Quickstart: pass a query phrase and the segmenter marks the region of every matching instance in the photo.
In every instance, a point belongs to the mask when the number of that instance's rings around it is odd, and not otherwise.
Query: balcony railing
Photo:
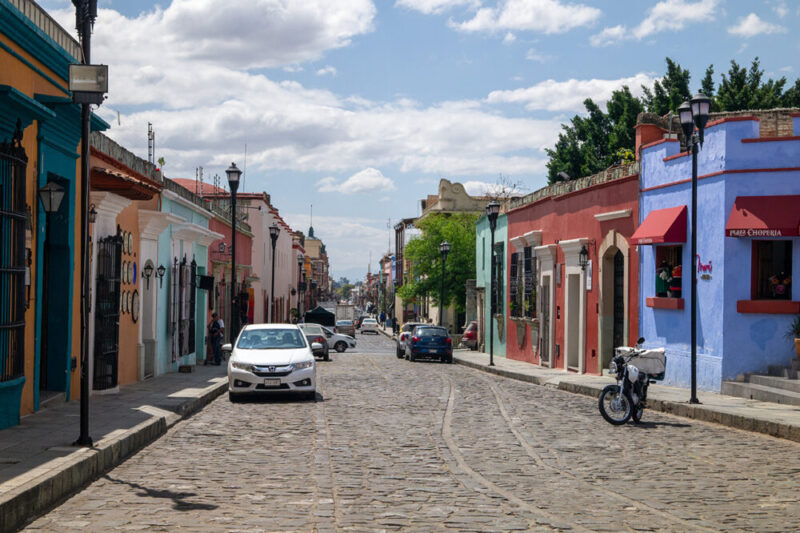
[[[79,62],[81,62],[82,54],[82,50],[79,42],[66,30],[47,14],[45,10],[32,0],[10,0],[8,1],[35,25],[51,38],[62,48]]]

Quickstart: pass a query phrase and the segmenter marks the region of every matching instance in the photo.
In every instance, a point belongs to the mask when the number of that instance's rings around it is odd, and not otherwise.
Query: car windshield
[[[300,326],[303,331],[306,335],[321,335],[323,332],[321,326],[317,325],[310,325],[302,325]]]
[[[402,329],[402,331],[410,331],[414,329],[418,324],[414,323],[408,323],[410,324],[405,324]]]
[[[415,335],[421,337],[447,337],[448,335],[446,328],[432,327],[418,327],[414,332]]]
[[[237,348],[242,349],[296,349],[306,347],[305,339],[301,332],[295,329],[252,329],[243,331],[238,341]]]
[[[366,319],[362,322],[367,323],[377,323],[375,319]]]
[[[339,326],[352,326],[352,321],[346,320],[341,320],[336,323]]]

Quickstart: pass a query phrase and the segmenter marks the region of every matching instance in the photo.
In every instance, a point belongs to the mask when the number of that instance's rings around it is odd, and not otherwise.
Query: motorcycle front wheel
[[[621,386],[615,385],[608,385],[603,390],[599,398],[598,405],[600,411],[604,419],[612,425],[621,425],[626,423],[631,418],[633,410],[633,403],[631,397],[627,392],[623,392]]]

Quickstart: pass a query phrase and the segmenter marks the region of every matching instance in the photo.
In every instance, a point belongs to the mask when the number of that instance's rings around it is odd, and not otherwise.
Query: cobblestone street
[[[799,444],[646,411],[643,424],[612,427],[601,418],[594,399],[489,375],[457,365],[406,361],[395,358],[393,341],[380,336],[357,336],[358,349],[334,355],[332,363],[319,362],[317,402],[267,398],[233,404],[224,395],[202,411],[56,509],[28,526],[29,531],[394,531],[526,531],[530,530],[623,531],[800,531],[797,485]]]

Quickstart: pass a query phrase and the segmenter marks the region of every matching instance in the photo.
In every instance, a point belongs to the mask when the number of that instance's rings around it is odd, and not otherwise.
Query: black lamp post
[[[442,327],[442,319],[445,307],[444,300],[445,272],[445,265],[446,259],[451,247],[450,243],[444,240],[439,247],[442,260],[441,277],[440,299],[439,304],[439,310],[438,325]]]
[[[232,344],[238,334],[239,315],[238,301],[236,291],[237,278],[236,271],[236,195],[238,188],[241,175],[241,171],[233,162],[226,172],[231,195],[231,225],[232,229],[231,264],[232,271],[231,276],[230,307],[231,311],[230,322],[230,340]]]
[[[297,255],[298,275],[297,300],[297,318],[299,322],[301,314],[301,304],[300,306],[301,299],[300,292],[301,294],[302,272],[302,268],[304,261],[303,255],[299,251]]]
[[[159,288],[163,288],[163,279],[165,275],[166,271],[166,268],[165,268],[162,263],[157,269],[157,276],[159,279]]]
[[[579,252],[578,260],[579,258],[579,265],[584,272],[588,265],[589,259],[589,253],[587,248],[584,244]]]
[[[316,292],[317,286],[317,282],[315,279],[311,279],[310,283],[311,291],[311,306],[312,308],[316,307],[316,299],[317,297]]]
[[[269,323],[273,322],[274,318],[274,313],[275,299],[274,294],[275,272],[275,258],[276,244],[280,233],[280,229],[275,222],[270,226],[269,230],[272,248],[271,288],[270,301],[270,310]]]
[[[696,396],[697,338],[696,324],[697,294],[697,194],[698,153],[704,139],[704,129],[709,117],[711,99],[699,92],[689,101],[683,103],[678,109],[679,118],[686,138],[687,150],[691,150],[692,156],[691,248],[690,258],[692,263],[691,278],[691,310],[690,314],[691,326],[691,394],[689,403],[695,404],[700,403]],[[696,126],[697,134],[693,133]]]
[[[81,189],[80,193],[81,233],[81,296],[80,315],[81,327],[80,342],[81,346],[80,405],[80,433],[75,445],[92,447],[92,440],[89,434],[88,420],[89,414],[89,381],[88,368],[89,364],[88,343],[89,279],[89,213],[90,139],[90,104],[85,100],[81,106]],[[76,28],[81,39],[83,64],[89,65],[91,54],[91,32],[97,16],[97,0],[73,0],[72,2],[76,9]]]
[[[490,313],[489,328],[490,338],[489,349],[490,359],[489,366],[494,366],[493,359],[493,322],[496,309],[495,276],[496,264],[494,245],[494,239],[495,235],[496,223],[500,208],[500,203],[493,201],[486,206],[486,214],[489,222],[491,238],[490,239]]]

